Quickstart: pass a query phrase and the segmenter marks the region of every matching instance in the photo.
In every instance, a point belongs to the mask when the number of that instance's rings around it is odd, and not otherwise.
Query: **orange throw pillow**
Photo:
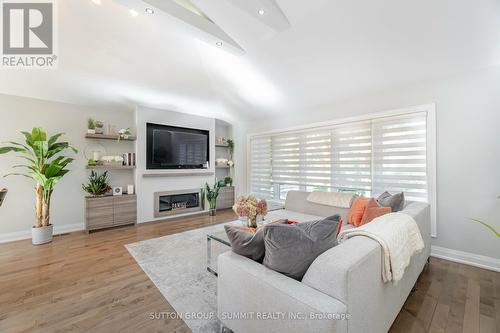
[[[374,219],[381,216],[386,214],[391,213],[392,210],[391,207],[382,207],[377,203],[375,199],[370,199],[366,207],[364,214],[360,223],[358,226],[360,226],[370,222]]]
[[[347,221],[349,224],[353,224],[356,228],[359,226],[361,222],[366,208],[369,201],[370,200],[364,197],[365,196],[361,196],[359,197],[358,197],[349,210],[347,217]]]

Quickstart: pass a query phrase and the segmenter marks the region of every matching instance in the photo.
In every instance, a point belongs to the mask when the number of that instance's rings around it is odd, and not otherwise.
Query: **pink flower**
[[[258,214],[263,216],[267,215],[268,209],[266,200],[259,200],[253,196],[248,196],[247,198],[243,197],[239,197],[236,203],[233,207],[233,209],[237,215],[241,217],[245,216],[251,218],[255,218]]]
[[[264,200],[260,200],[257,204],[257,214],[260,215],[264,216],[267,215],[268,210],[267,201],[263,199]]]

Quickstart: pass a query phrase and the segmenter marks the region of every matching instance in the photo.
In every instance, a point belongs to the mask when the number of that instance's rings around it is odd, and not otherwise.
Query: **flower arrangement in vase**
[[[254,196],[251,195],[247,197],[241,196],[238,198],[236,203],[233,207],[233,209],[238,216],[247,218],[247,226],[251,228],[257,228],[257,216],[262,216],[263,217],[267,215],[268,210],[267,201],[263,199],[259,200]]]

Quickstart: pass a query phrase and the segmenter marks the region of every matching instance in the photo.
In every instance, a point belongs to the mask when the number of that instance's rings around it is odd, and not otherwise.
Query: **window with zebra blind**
[[[327,124],[323,123],[292,130],[276,131],[271,133],[252,135],[249,139],[249,188],[257,197],[284,201],[289,190],[351,192],[376,197],[385,191],[394,192],[404,192],[406,199],[412,201],[435,202],[435,117],[433,104],[402,110],[380,113],[357,119],[351,119]]]

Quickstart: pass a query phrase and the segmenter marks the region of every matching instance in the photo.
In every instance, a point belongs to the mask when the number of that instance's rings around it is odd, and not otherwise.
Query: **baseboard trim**
[[[178,219],[191,216],[207,214],[209,210],[201,210],[203,211],[198,211],[180,214],[173,215],[155,218],[152,220],[150,220],[138,221],[137,224],[151,223],[156,222],[160,222]]]
[[[20,240],[31,239],[31,229],[29,230],[16,232],[0,234],[0,243],[4,243],[16,241]],[[84,230],[84,223],[78,223],[76,224],[64,225],[60,226],[54,225],[54,235],[66,234],[67,233]]]
[[[431,256],[451,261],[481,268],[498,272],[500,272],[500,259],[495,258],[461,251],[451,249],[437,246],[431,246]]]

